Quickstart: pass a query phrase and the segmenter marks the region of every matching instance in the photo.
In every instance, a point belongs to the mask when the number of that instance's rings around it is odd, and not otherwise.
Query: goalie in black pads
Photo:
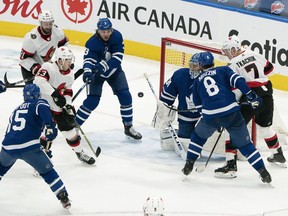
[[[55,53],[55,61],[51,63],[49,62],[44,63],[35,78],[34,83],[40,87],[42,93],[42,97],[48,101],[50,105],[53,117],[57,124],[58,128],[62,133],[66,139],[67,143],[75,152],[79,160],[83,162],[91,165],[95,163],[95,159],[87,155],[83,150],[80,142],[81,138],[76,129],[75,116],[75,112],[74,108],[72,104],[72,97],[73,93],[72,89],[72,85],[74,82],[74,75],[70,67],[74,62],[74,56],[71,50],[68,47],[64,46],[57,49]],[[50,150],[51,144],[45,142],[45,138],[41,139],[43,145],[48,152],[48,154]]]
[[[195,78],[194,76],[199,72],[199,66],[198,62],[199,54],[195,53],[191,58],[189,62],[189,67],[185,68],[181,68],[175,71],[170,79],[166,81],[162,89],[160,96],[160,103],[158,103],[157,111],[154,120],[153,126],[162,130],[160,131],[161,145],[162,150],[171,150],[175,149],[176,154],[180,154],[178,147],[175,144],[169,124],[175,119],[176,112],[173,107],[169,110],[169,106],[172,106],[178,97],[177,117],[178,123],[178,127],[177,134],[182,145],[186,152],[188,147],[190,137],[200,116],[200,114],[194,105],[193,100],[191,96],[191,89],[193,85]]]
[[[249,133],[243,117],[240,112],[240,108],[235,98],[232,88],[238,88],[246,97],[247,101],[253,109],[261,108],[262,99],[247,86],[245,78],[235,73],[228,66],[218,67],[214,67],[214,56],[209,52],[202,52],[198,60],[201,72],[195,80],[192,91],[195,105],[202,113],[202,117],[192,133],[188,150],[187,155],[186,163],[182,171],[185,175],[189,175],[192,171],[195,162],[202,152],[203,146],[207,140],[215,131],[221,127],[224,127],[230,135],[233,142],[255,170],[260,174],[261,180],[265,183],[269,183],[272,181],[269,173],[266,169],[260,154],[251,141]]]
[[[241,112],[247,125],[255,115],[255,121],[258,126],[258,132],[263,136],[268,148],[271,152],[271,156],[267,158],[267,162],[279,164],[283,167],[286,167],[285,163],[286,161],[276,133],[272,128],[274,107],[273,92],[272,83],[267,77],[272,74],[274,69],[273,65],[260,54],[242,47],[239,38],[234,35],[225,40],[223,44],[222,51],[230,60],[228,66],[234,71],[244,77],[249,87],[263,99],[263,106],[259,109],[253,109],[249,106],[241,105]],[[236,177],[237,167],[237,149],[230,140],[226,140],[226,165],[215,170],[215,177],[231,178]],[[245,96],[242,96],[240,92],[236,90],[235,93],[237,98],[236,99],[240,101],[240,104],[246,101]]]

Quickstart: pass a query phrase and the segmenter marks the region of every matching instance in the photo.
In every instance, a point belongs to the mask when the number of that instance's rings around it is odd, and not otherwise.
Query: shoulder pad
[[[31,39],[36,39],[37,37],[37,35],[35,34],[30,34]]]

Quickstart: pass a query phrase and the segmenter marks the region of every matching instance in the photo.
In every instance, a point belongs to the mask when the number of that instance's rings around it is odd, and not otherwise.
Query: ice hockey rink
[[[254,216],[281,216],[288,215],[288,189],[287,185],[288,177],[288,169],[276,167],[267,163],[266,158],[271,154],[267,151],[261,151],[265,163],[272,176],[272,185],[262,183],[257,172],[245,161],[238,161],[238,177],[234,179],[218,179],[214,177],[214,170],[224,164],[224,157],[214,156],[203,173],[193,172],[185,179],[181,171],[185,162],[173,152],[163,151],[160,146],[159,131],[151,127],[151,123],[156,107],[155,99],[142,73],[147,73],[158,94],[159,78],[159,62],[126,55],[122,64],[128,80],[133,99],[134,115],[134,126],[143,136],[142,142],[135,143],[130,141],[125,137],[121,120],[118,101],[107,84],[104,86],[102,99],[98,107],[82,127],[94,148],[98,146],[102,147],[102,152],[97,161],[97,165],[90,167],[81,164],[60,132],[53,144],[53,162],[69,193],[72,204],[70,213],[63,209],[59,202],[42,179],[33,176],[33,168],[19,160],[0,182],[0,215],[15,216],[58,215],[93,216],[91,215],[106,216],[143,215],[143,204],[147,197],[160,197],[164,200],[165,216]],[[22,44],[22,38],[16,38],[0,36],[0,79],[2,79],[6,71],[9,81],[17,81],[22,79],[18,59]],[[0,137],[2,141],[10,114],[14,108],[22,102],[22,88],[11,88],[0,95],[1,105]],[[288,114],[286,110],[288,105],[288,93],[283,91],[275,90],[274,95],[276,107],[284,123],[288,127]],[[76,57],[75,69],[80,69],[84,47],[70,46]],[[85,98],[85,90],[77,98],[74,104],[77,109]],[[74,86],[74,93],[83,85],[82,79],[77,79]],[[83,138],[82,143],[87,153],[92,154]],[[207,157],[202,157],[195,166],[206,162]],[[288,149],[286,144],[283,148],[286,158],[288,158]],[[144,92],[142,99],[137,96],[138,92]]]

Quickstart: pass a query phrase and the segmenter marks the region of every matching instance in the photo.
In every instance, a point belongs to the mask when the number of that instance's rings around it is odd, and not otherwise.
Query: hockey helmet
[[[198,62],[200,55],[200,53],[196,53],[194,54],[193,54],[189,62],[189,66],[190,70],[191,78],[194,79],[199,75],[201,71],[200,72],[199,64],[199,60]]]
[[[97,24],[98,31],[99,30],[108,30],[112,28],[112,24],[110,20],[107,18],[100,18]]]
[[[40,23],[43,22],[54,22],[54,18],[52,13],[50,12],[52,11],[47,10],[43,10],[39,13],[38,18],[38,19]]]
[[[226,55],[229,59],[232,59],[235,55],[237,51],[241,49],[241,43],[239,39],[236,35],[231,35],[233,36],[228,37],[228,39],[223,42],[222,51],[222,53]]]
[[[66,46],[62,46],[58,48],[57,48],[54,55],[55,55],[55,59],[58,63],[60,59],[61,60],[63,61],[63,62],[68,59],[71,59],[73,64],[75,59],[75,58],[72,51]]]
[[[211,52],[207,51],[208,52],[201,52],[198,59],[199,65],[201,65],[203,67],[211,65],[214,65],[214,58]]]
[[[25,102],[29,100],[32,100],[37,99],[41,97],[40,88],[35,84],[28,84],[24,86],[23,90],[23,94],[24,100]]]
[[[144,214],[144,216],[164,216],[164,207],[162,198],[158,197],[148,197],[144,204],[143,208]]]

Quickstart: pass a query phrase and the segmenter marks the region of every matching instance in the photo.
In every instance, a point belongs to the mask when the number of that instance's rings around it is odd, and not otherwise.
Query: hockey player
[[[218,128],[223,127],[227,130],[230,135],[232,141],[256,171],[260,173],[261,179],[264,183],[271,183],[271,177],[265,166],[260,154],[251,141],[249,133],[244,120],[240,112],[240,108],[231,89],[234,88],[238,88],[243,94],[253,109],[261,108],[262,99],[257,94],[250,90],[243,77],[235,73],[228,66],[218,67],[214,67],[214,56],[209,52],[204,52],[200,54],[199,60],[199,65],[202,72],[196,79],[192,88],[193,96],[193,100],[197,108],[201,109],[202,113],[202,117],[195,128],[191,136],[190,143],[188,148],[186,164],[182,171],[185,175],[189,175],[193,169],[193,165],[201,153],[203,146],[207,140]]]
[[[274,106],[272,82],[267,77],[272,74],[274,68],[272,64],[261,55],[248,49],[242,48],[238,36],[233,35],[224,42],[222,49],[226,56],[230,59],[229,66],[232,70],[244,77],[249,87],[263,99],[263,106],[259,109],[253,109],[249,106],[241,106],[241,112],[247,125],[255,115],[255,121],[258,126],[260,132],[264,137],[266,143],[272,154],[271,156],[267,158],[268,162],[280,164],[281,166],[286,167],[285,164],[286,160],[283,154],[283,152],[276,133],[271,127],[273,122],[273,114]],[[226,164],[222,167],[215,170],[215,177],[231,178],[236,177],[237,167],[237,149],[229,139],[226,143]],[[244,101],[245,103],[245,96],[238,95],[240,104]]]
[[[191,58],[189,62],[189,68],[182,68],[175,71],[170,79],[166,81],[162,89],[160,96],[160,101],[161,101],[169,106],[173,105],[178,96],[178,136],[185,150],[187,150],[191,135],[200,116],[200,114],[195,107],[191,95],[191,89],[193,85],[195,75],[196,77],[198,72],[200,74],[198,61],[199,53],[195,53]],[[174,110],[171,110],[163,104],[159,103],[156,116],[163,116],[163,120],[159,118],[159,121],[163,121],[163,125],[165,128],[160,131],[161,143],[162,149],[167,150],[173,150],[174,148],[173,139],[169,128],[166,128],[169,121],[173,121],[174,119],[170,119],[171,113]],[[179,153],[177,148],[175,148],[176,153]],[[164,116],[160,113],[167,113]]]
[[[112,28],[112,22],[107,18],[100,18],[97,24],[97,28],[96,33],[87,41],[85,46],[86,48],[84,55],[83,70],[84,68],[83,81],[87,83],[87,97],[83,102],[77,112],[76,119],[77,124],[81,126],[88,118],[93,110],[95,110],[99,103],[102,93],[102,88],[105,81],[109,84],[113,91],[113,92],[118,98],[120,105],[120,111],[124,127],[124,133],[128,136],[138,140],[142,139],[142,135],[133,128],[133,117],[132,100],[125,74],[121,66],[124,54],[124,45],[122,35],[120,32]]]
[[[64,34],[63,30],[58,27],[59,26],[54,25],[54,18],[52,14],[49,10],[43,10],[38,14],[39,25],[26,34],[24,38],[21,52],[20,57],[20,63],[23,79],[28,79],[27,83],[32,83],[33,78],[36,74],[40,68],[43,63],[50,61],[56,48],[68,44],[68,38]]]
[[[72,97],[73,93],[72,89],[72,85],[74,81],[74,74],[72,73],[71,66],[74,62],[74,56],[71,50],[67,46],[63,46],[56,49],[55,54],[55,62],[48,62],[44,63],[39,71],[35,77],[34,83],[40,87],[42,94],[42,98],[46,99],[49,103],[52,111],[52,115],[57,124],[58,128],[62,133],[66,139],[68,144],[75,152],[79,160],[83,162],[91,165],[95,163],[95,159],[85,154],[82,148],[80,141],[81,138],[78,134],[75,128],[76,125],[74,120],[75,116],[74,112],[75,112],[74,108],[72,104]],[[51,145],[50,143],[44,144],[45,149],[49,150]]]
[[[18,159],[22,159],[29,164],[36,170],[49,186],[52,191],[60,201],[64,208],[70,208],[71,204],[68,197],[68,193],[63,183],[58,174],[53,167],[53,165],[49,159],[43,151],[39,142],[39,138],[41,134],[41,129],[44,124],[47,128],[46,133],[46,139],[51,142],[57,135],[57,128],[52,118],[49,105],[47,101],[43,99],[40,99],[40,90],[38,86],[34,84],[27,84],[23,90],[24,102],[15,109],[9,118],[9,122],[4,139],[2,143],[2,149],[0,153],[0,180],[10,169]]]
[[[163,201],[161,197],[148,197],[143,206],[144,216],[164,216],[164,208]]]

